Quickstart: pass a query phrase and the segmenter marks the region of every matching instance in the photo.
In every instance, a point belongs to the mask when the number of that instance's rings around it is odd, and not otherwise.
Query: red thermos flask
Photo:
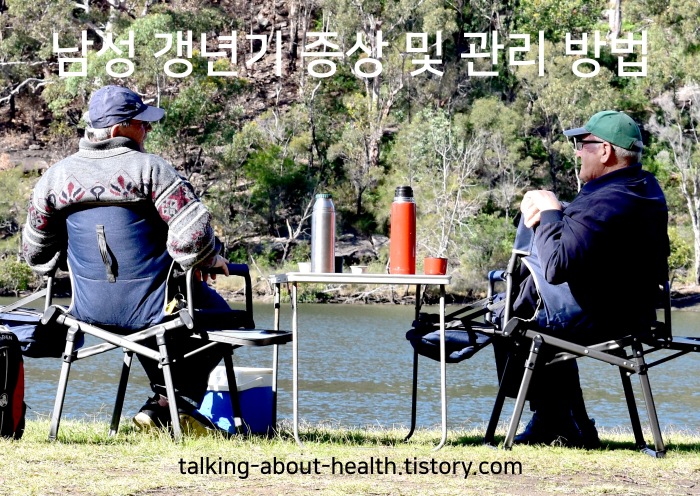
[[[396,188],[394,200],[392,204],[390,226],[390,274],[415,274],[416,258],[416,205],[413,196],[413,189],[409,186],[401,186]]]

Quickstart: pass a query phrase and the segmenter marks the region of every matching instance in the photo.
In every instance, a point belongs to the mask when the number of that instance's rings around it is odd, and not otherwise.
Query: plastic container
[[[439,257],[426,257],[424,260],[424,274],[429,275],[445,275],[447,270],[447,258]]]
[[[257,368],[235,367],[236,382],[238,387],[241,412],[245,432],[255,434],[270,434],[274,428],[273,421],[274,405],[272,389],[272,368]],[[211,420],[214,424],[230,433],[234,433],[233,412],[231,406],[229,388],[224,365],[219,365],[210,373],[208,388],[200,407],[199,412]]]
[[[390,266],[389,273],[394,274],[415,274],[416,262],[416,205],[413,196],[413,189],[409,186],[401,186],[396,188],[391,210],[390,233]]]
[[[334,206],[330,194],[316,194],[312,215],[311,258],[311,271],[317,273],[335,273],[335,213]]]

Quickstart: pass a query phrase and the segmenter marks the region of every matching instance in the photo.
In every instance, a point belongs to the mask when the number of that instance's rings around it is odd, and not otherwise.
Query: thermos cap
[[[332,198],[332,195],[329,193],[318,193],[320,194],[316,194],[315,197],[317,199],[321,198],[322,199],[327,199]]]
[[[412,187],[408,186],[400,186],[395,189],[395,197],[412,198],[413,196],[413,191]]]

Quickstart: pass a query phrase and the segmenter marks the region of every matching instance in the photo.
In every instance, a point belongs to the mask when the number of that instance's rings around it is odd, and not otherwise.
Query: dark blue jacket
[[[637,164],[607,174],[585,184],[578,195],[563,211],[553,210],[542,212],[540,224],[536,229],[535,242],[545,278],[552,284],[567,282],[573,295],[586,316],[585,328],[594,328],[608,335],[623,334],[632,331],[635,326],[644,325],[654,318],[658,294],[658,285],[668,279],[667,259],[670,252],[667,231],[668,211],[664,195],[656,179]]]

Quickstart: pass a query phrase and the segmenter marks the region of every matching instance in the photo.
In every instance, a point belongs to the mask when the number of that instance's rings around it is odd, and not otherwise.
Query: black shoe
[[[168,400],[161,395],[157,395],[147,401],[133,420],[139,430],[143,432],[151,432],[157,430],[167,430],[171,425],[171,417]],[[227,436],[229,435],[228,431],[221,429],[200,413],[196,409],[192,408],[186,409],[178,406],[178,411],[179,423],[183,434],[196,437],[213,434],[219,432]]]
[[[536,411],[523,432],[515,436],[513,443],[516,444],[551,444],[559,436],[552,430],[550,425],[547,425]]]
[[[599,437],[597,430],[595,426],[595,419],[590,418],[588,422],[584,421],[579,425],[581,436],[581,447],[591,450],[592,449],[599,449],[602,444]]]
[[[153,397],[148,399],[134,418],[133,421],[139,430],[144,432],[148,432],[156,430],[165,430],[171,423],[171,418],[167,399],[157,394]]]
[[[582,443],[582,439],[580,431],[570,415],[557,418],[548,418],[535,412],[532,418],[522,433],[515,436],[514,440],[514,444],[543,444],[550,445],[556,443],[563,446],[574,447],[579,447]]]

